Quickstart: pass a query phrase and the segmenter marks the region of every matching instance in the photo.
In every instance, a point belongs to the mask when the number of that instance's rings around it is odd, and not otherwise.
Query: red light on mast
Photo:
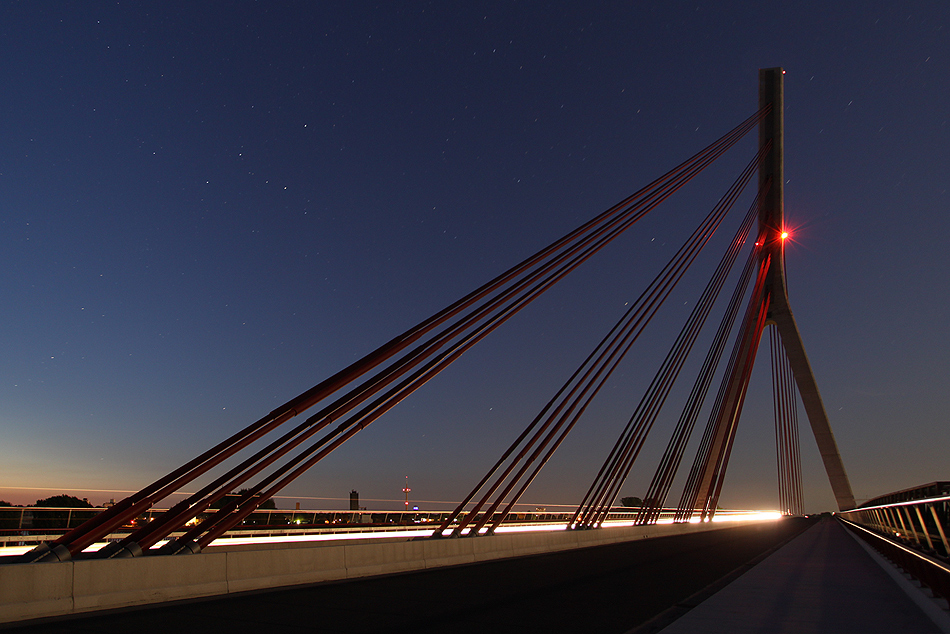
[[[789,234],[787,231],[783,231],[781,234],[781,239],[784,240],[788,238]]]

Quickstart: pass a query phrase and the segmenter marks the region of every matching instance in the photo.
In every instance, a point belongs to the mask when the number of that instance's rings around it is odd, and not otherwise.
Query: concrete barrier
[[[213,547],[198,555],[98,560],[0,566],[0,624],[33,619],[258,590],[404,572],[524,556],[736,526],[737,522],[643,526],[582,531],[544,531],[437,540],[398,538]]]
[[[157,557],[134,559],[84,560],[73,562],[73,610],[79,612],[168,601],[228,593],[228,556],[224,553],[207,553],[207,557]]]
[[[346,578],[347,574],[346,555],[346,547],[339,545],[319,547],[258,549],[250,550],[237,550],[220,554],[227,558],[227,592],[239,592],[277,587],[321,582]],[[186,557],[198,559],[207,553],[203,553],[197,556]]]
[[[74,610],[73,597],[73,572],[71,564],[6,565],[0,568],[0,623],[70,613]]]

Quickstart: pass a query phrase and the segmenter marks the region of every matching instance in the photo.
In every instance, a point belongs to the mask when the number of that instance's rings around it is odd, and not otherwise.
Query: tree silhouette
[[[48,498],[37,500],[34,506],[39,507],[81,508],[95,508],[87,500],[64,494],[53,496]]]

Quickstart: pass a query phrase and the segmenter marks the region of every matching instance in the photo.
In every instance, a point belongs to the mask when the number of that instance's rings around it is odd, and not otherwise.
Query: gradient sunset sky
[[[857,500],[950,477],[950,285],[947,280],[950,221],[950,5],[944,2],[654,3],[577,2],[197,2],[78,2],[0,3],[0,287],[4,301],[0,363],[0,498],[20,505],[63,491],[100,503],[143,487],[563,235],[709,144],[757,110],[759,68],[785,67],[786,216],[793,233],[786,260],[790,298]],[[353,488],[370,508],[398,507],[407,474],[416,505],[460,500],[563,382],[715,203],[754,151],[754,133],[713,169],[449,369],[286,490],[277,505],[340,508]],[[643,344],[524,498],[532,504],[577,504],[648,382],[712,268],[687,280],[677,306]],[[776,508],[777,488],[767,345],[762,347],[721,502],[725,507]],[[831,510],[835,502],[801,410],[806,511]],[[670,406],[623,491],[642,496],[679,410]]]

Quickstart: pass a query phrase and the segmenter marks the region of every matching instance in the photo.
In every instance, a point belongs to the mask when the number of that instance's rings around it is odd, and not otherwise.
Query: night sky
[[[63,491],[100,503],[136,491],[528,256],[705,147],[758,109],[758,68],[786,68],[786,217],[794,235],[786,253],[789,296],[857,499],[950,477],[948,237],[950,233],[950,5],[944,2],[515,3],[189,2],[5,2],[0,5],[0,325],[0,498],[20,505]],[[702,177],[446,371],[283,492],[282,507],[340,508],[352,488],[370,508],[397,508],[408,474],[414,503],[426,508],[461,499],[621,315],[723,193],[755,150],[755,132]],[[531,504],[577,504],[629,416],[720,254],[712,245],[656,328],[637,348],[524,498]],[[725,507],[778,507],[768,348],[764,339],[722,497]],[[806,511],[832,510],[835,503],[801,408]],[[643,496],[679,410],[668,406],[622,493]],[[729,239],[749,197],[719,233]]]

